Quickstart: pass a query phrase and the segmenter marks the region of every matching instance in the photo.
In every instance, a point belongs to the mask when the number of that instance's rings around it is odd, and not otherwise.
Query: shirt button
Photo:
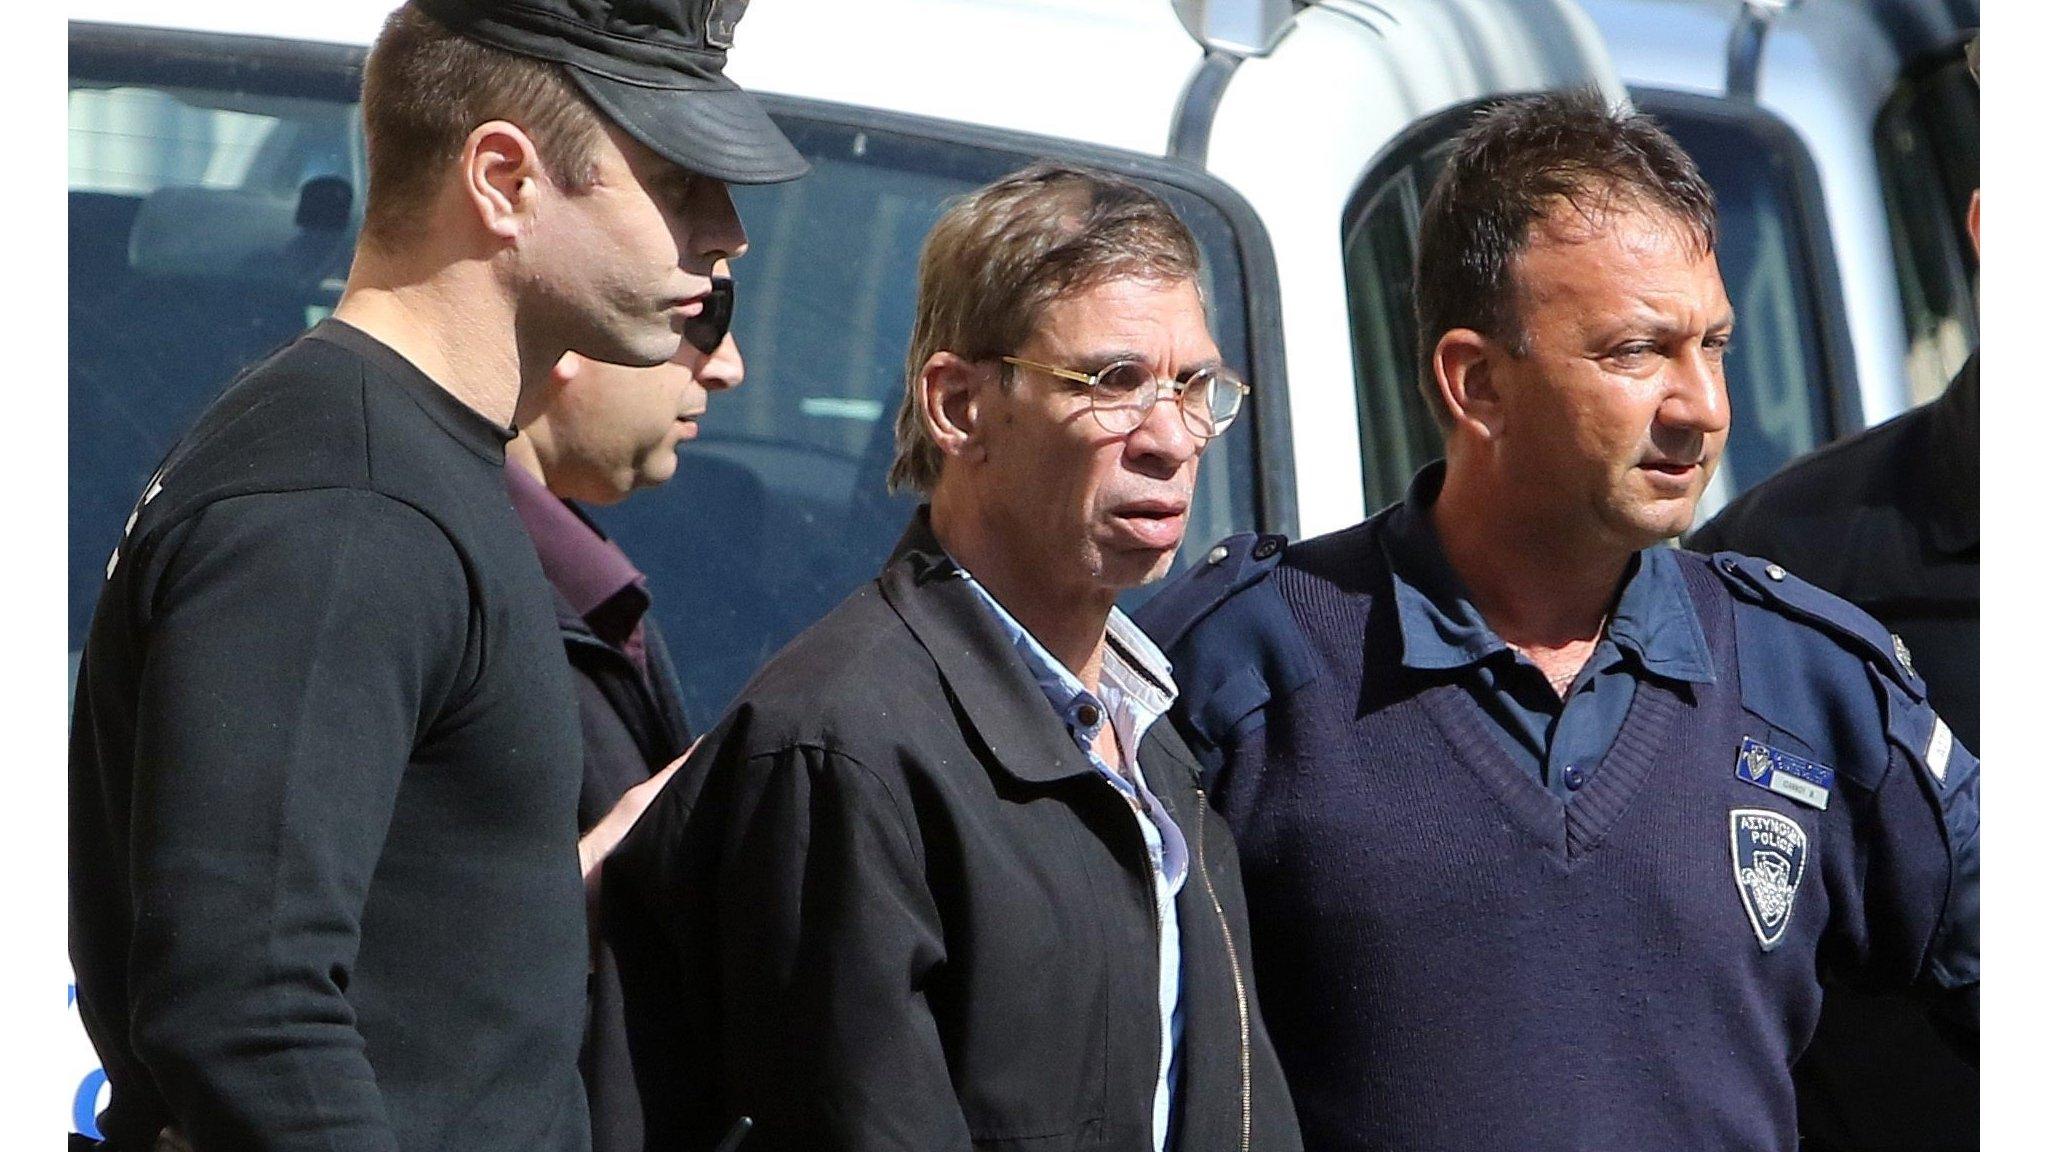
[[[1092,729],[1101,722],[1101,712],[1095,705],[1083,703],[1077,710],[1076,718],[1083,727]]]
[[[1784,580],[1787,574],[1784,568],[1774,563],[1766,565],[1765,572],[1768,578],[1775,582]]]
[[[1253,559],[1262,561],[1276,554],[1280,548],[1280,542],[1274,537],[1263,537],[1256,544],[1251,554]]]
[[[1229,557],[1229,549],[1223,545],[1217,545],[1206,555],[1206,563],[1211,566],[1220,564]]]
[[[1563,782],[1568,790],[1576,792],[1585,784],[1587,776],[1585,771],[1577,764],[1567,764],[1563,770],[1562,775]]]

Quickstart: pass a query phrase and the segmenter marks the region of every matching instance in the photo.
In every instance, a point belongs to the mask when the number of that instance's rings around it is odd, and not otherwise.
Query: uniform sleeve
[[[1932,998],[1934,1014],[1964,1055],[1974,1057],[1978,1025],[1979,927],[1979,763],[1924,700],[1913,698],[1888,681],[1883,684],[1888,767],[1876,794],[1859,814],[1857,841],[1862,864],[1860,902],[1848,919],[1858,973],[1869,984],[1914,987]]]
[[[607,921],[624,914],[640,922],[613,937],[625,979],[635,1065],[649,1113],[649,1146],[710,1147],[739,1115],[753,1118],[744,1152],[961,1150],[971,1147],[928,996],[944,959],[942,930],[906,820],[890,792],[863,765],[815,747],[794,747],[745,759],[700,749],[711,781],[679,779],[629,838],[623,869],[617,856],[606,868]],[[702,1008],[717,1024],[700,1031],[677,981],[712,985],[716,1001]],[[695,955],[696,963],[649,968],[640,945],[656,920],[670,959]],[[684,1102],[673,1089],[699,1075],[716,1078],[719,1099]],[[649,905],[644,881],[651,857],[665,857],[665,892]],[[670,1013],[649,1000],[668,997]]]
[[[358,949],[362,911],[414,740],[458,676],[469,622],[468,582],[450,541],[417,510],[368,492],[324,491],[239,497],[215,504],[169,534],[147,562],[134,770],[131,898],[137,927],[129,960],[134,1043],[191,1142],[198,1148],[388,1150],[396,1146],[346,993]]]

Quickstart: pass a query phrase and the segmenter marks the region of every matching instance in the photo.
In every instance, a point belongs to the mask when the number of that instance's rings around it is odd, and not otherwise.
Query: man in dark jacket
[[[548,374],[538,412],[506,448],[508,488],[551,587],[583,732],[583,774],[577,814],[584,880],[593,891],[604,859],[670,775],[664,769],[685,752],[690,736],[677,675],[653,615],[647,582],[628,557],[579,507],[579,502],[609,505],[674,476],[678,442],[694,438],[710,397],[740,384],[745,370],[730,325],[734,287],[725,261],[714,266],[713,294],[701,314],[685,323],[683,346],[667,364],[633,369],[567,353]],[[591,1109],[593,1152],[638,1152],[644,1145],[640,1106],[629,1062],[617,972],[608,946],[594,942],[589,1016],[580,1062]]]
[[[1177,691],[1160,652],[1114,608],[1117,593],[1164,574],[1181,540],[1201,449],[1234,418],[1246,389],[1220,362],[1197,289],[1198,251],[1186,228],[1155,195],[1106,175],[1042,164],[969,195],[942,218],[926,244],[893,481],[929,495],[882,573],[780,653],[756,677],[606,866],[606,917],[627,989],[629,1028],[654,1148],[707,1149],[745,1116],[755,1124],[746,1152],[1090,1146],[1112,1152],[1284,1152],[1301,1147],[1289,1098],[1257,1012],[1234,845],[1198,790],[1196,762],[1162,717]]]

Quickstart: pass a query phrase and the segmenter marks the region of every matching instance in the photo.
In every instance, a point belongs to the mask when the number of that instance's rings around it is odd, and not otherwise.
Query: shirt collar
[[[1716,681],[1701,622],[1685,584],[1677,553],[1669,547],[1657,546],[1638,552],[1608,624],[1608,635],[1619,648],[1632,654],[1645,670],[1669,679],[1705,684]]]
[[[1391,577],[1404,666],[1421,670],[1451,670],[1478,663],[1508,647],[1484,620],[1444,552],[1428,512],[1442,489],[1446,466],[1441,459],[1424,467],[1414,478],[1403,501],[1388,513],[1380,539]],[[1607,637],[1646,671],[1674,680],[1711,684],[1715,679],[1704,635],[1675,554],[1666,547],[1652,547],[1633,557],[1607,628]]]
[[[622,551],[575,507],[550,493],[539,480],[515,463],[506,467],[508,489],[513,506],[532,539],[545,576],[571,610],[584,619],[602,639],[615,644],[623,642],[637,626],[649,603],[643,576]]]
[[[1108,621],[1099,697],[1092,693],[980,584],[954,561],[952,569],[975,590],[1007,634],[1048,701],[1083,750],[1088,750],[1101,723],[1112,723],[1132,754],[1150,726],[1170,709],[1178,694],[1167,657],[1120,609],[1112,607]]]
[[[1391,577],[1405,667],[1426,670],[1449,670],[1480,662],[1507,647],[1484,621],[1445,555],[1428,514],[1443,484],[1445,465],[1439,460],[1424,467],[1413,479],[1403,500],[1389,512],[1379,539]]]

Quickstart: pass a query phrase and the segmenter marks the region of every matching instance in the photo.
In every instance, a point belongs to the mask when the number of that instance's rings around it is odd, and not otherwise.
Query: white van
[[[1418,206],[1439,149],[1483,99],[1509,92],[1587,83],[1622,98],[1592,23],[1568,0],[1180,0],[759,0],[740,26],[730,72],[763,99],[816,167],[807,180],[735,191],[754,246],[736,268],[749,385],[718,400],[674,483],[598,514],[650,576],[700,723],[711,720],[761,659],[879,568],[909,507],[883,492],[921,238],[947,198],[1044,155],[1102,165],[1148,182],[1181,209],[1203,246],[1218,343],[1255,383],[1252,414],[1210,449],[1188,549],[1252,527],[1303,535],[1342,526],[1393,499],[1437,441],[1413,388],[1409,269]],[[172,440],[238,368],[294,334],[336,301],[361,203],[363,160],[355,102],[359,62],[391,0],[323,4],[79,0],[71,6],[71,641],[81,643],[108,551],[140,486]]]

